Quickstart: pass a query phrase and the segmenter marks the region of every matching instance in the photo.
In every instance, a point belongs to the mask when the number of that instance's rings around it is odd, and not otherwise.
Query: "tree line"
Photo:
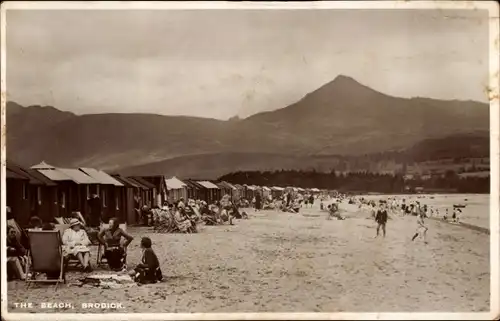
[[[279,170],[275,171],[239,171],[226,174],[219,178],[220,181],[226,181],[235,184],[243,184],[263,186],[282,186],[280,187],[292,186],[306,188],[315,188],[333,190],[337,190],[343,192],[366,192],[389,193],[400,193],[421,191],[437,192],[480,193],[490,193],[490,182],[489,177],[460,177],[455,171],[449,170],[443,175],[433,175],[428,179],[423,179],[417,176],[409,179],[400,174],[387,174],[375,173],[367,171],[360,172],[338,173],[334,170],[327,172],[318,172],[314,170],[307,171],[297,170]]]

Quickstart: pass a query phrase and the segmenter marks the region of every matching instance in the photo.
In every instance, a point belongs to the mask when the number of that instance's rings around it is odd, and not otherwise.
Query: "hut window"
[[[106,192],[104,189],[102,192],[102,204],[105,208],[107,203],[106,196]]]
[[[40,186],[38,186],[37,189],[37,201],[40,206],[42,203],[42,191]]]
[[[86,195],[87,199],[90,199],[90,185],[86,185]]]
[[[23,200],[27,200],[28,198],[28,187],[26,183],[23,183],[22,186],[22,196]]]
[[[61,206],[62,208],[66,208],[66,194],[67,193],[63,192],[61,194]]]
[[[119,202],[119,198],[117,194],[115,197],[116,210],[119,210],[120,209]]]
[[[96,194],[99,195],[100,193],[100,186],[98,185],[96,185]]]

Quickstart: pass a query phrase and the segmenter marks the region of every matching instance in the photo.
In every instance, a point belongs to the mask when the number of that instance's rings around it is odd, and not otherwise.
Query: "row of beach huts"
[[[205,180],[181,179],[174,177],[168,178],[162,175],[148,176],[124,176],[117,174],[109,174],[101,170],[90,168],[63,168],[52,166],[44,162],[29,168],[23,167],[8,161],[6,168],[7,196],[7,206],[11,209],[11,214],[21,226],[28,225],[30,217],[37,216],[47,222],[53,221],[55,217],[69,217],[71,213],[76,211],[81,213],[85,216],[90,210],[91,202],[97,201],[101,203],[103,217],[116,217],[129,224],[134,224],[139,222],[138,210],[144,206],[152,207],[163,205],[165,201],[173,202],[181,198],[205,200],[209,204],[221,199],[223,195],[230,195],[234,201],[243,198],[251,201],[258,192],[264,197],[279,197],[289,190],[296,192],[307,192],[303,189],[298,187],[273,187],[232,184],[224,181],[220,182]],[[320,189],[309,189],[308,192],[319,193]]]

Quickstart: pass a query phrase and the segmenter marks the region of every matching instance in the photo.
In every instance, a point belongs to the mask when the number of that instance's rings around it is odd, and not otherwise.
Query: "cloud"
[[[339,74],[346,74],[375,89],[396,96],[423,96],[442,99],[470,99],[487,101],[483,88],[488,76],[488,37],[487,12],[476,11],[408,10],[273,10],[231,11],[227,10],[131,11],[8,10],[7,15],[7,98],[23,104],[47,104],[78,113],[123,112],[149,112],[163,114],[183,114],[225,119],[237,114],[245,116],[261,111],[281,108],[299,99],[307,93],[334,79]]]

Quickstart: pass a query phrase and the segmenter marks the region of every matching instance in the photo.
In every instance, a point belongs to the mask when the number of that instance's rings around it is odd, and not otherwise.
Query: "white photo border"
[[[240,10],[255,9],[278,10],[294,9],[309,10],[336,9],[369,9],[373,10],[388,9],[417,9],[421,10],[452,9],[485,10],[489,11],[489,88],[484,89],[489,93],[490,103],[490,307],[490,312],[478,313],[331,313],[110,313],[104,314],[38,313],[34,314],[22,313],[9,313],[7,309],[7,289],[5,260],[1,260],[1,310],[4,320],[44,320],[52,318],[59,320],[134,320],[138,319],[147,320],[258,320],[340,320],[344,319],[357,320],[375,319],[400,320],[422,320],[426,319],[441,320],[492,320],[500,318],[499,266],[500,261],[499,176],[499,125],[500,121],[499,102],[499,4],[495,1],[353,1],[289,2],[250,2],[170,1],[160,2],[142,1],[118,2],[104,1],[60,1],[34,2],[24,1],[10,1],[1,3],[0,19],[1,27],[1,59],[0,63],[1,73],[1,184],[1,235],[6,235],[6,183],[5,179],[6,175],[6,84],[6,10],[128,10],[135,9],[180,10],[190,9],[203,10],[223,9]],[[1,237],[1,252],[2,258],[6,256],[5,237]]]

